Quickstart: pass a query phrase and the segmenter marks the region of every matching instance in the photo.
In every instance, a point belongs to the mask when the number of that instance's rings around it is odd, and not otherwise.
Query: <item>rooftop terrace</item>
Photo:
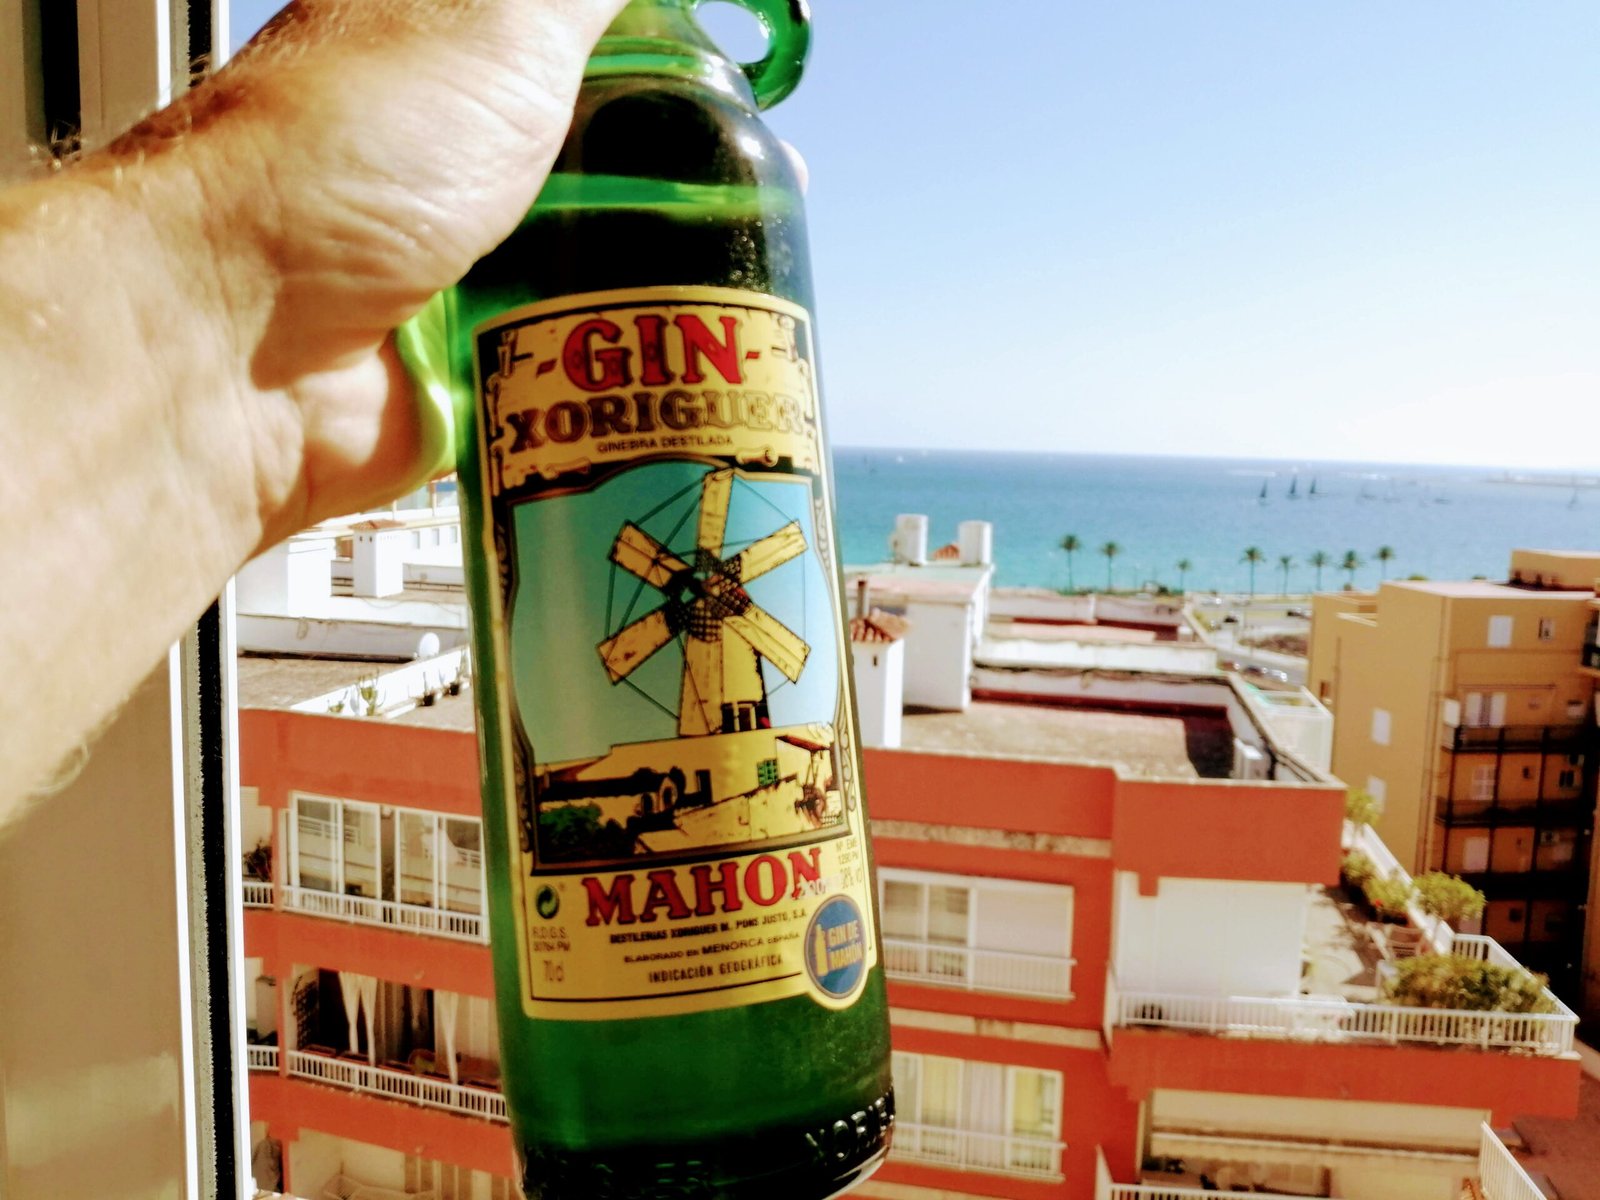
[[[1041,758],[1054,761],[1117,766],[1127,775],[1148,778],[1177,778],[1226,777],[1232,762],[1232,735],[1225,716],[1199,711],[1174,716],[1054,705],[975,701],[965,713],[907,709],[904,719],[902,743],[905,749],[985,756]]]

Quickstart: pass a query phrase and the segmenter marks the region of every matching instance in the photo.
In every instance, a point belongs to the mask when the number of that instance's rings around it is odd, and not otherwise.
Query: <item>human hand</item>
[[[108,147],[55,174],[0,190],[0,512],[0,579],[17,581],[0,635],[0,665],[31,685],[0,701],[0,825],[108,716],[250,555],[314,521],[381,502],[422,481],[430,466],[424,413],[390,343],[390,332],[507,235],[531,204],[565,133],[588,52],[625,0],[297,0],[232,65]]]
[[[240,470],[249,472],[260,517],[259,547],[319,519],[360,509],[420,482],[429,467],[423,418],[387,335],[509,233],[530,206],[564,137],[590,47],[626,0],[298,0],[283,11],[223,72],[113,144],[110,161],[179,169],[193,183],[193,210],[172,206],[180,229],[198,212],[206,237],[173,239],[172,250],[186,261],[184,309],[207,344],[199,349],[216,393],[191,397],[208,410],[202,425],[235,422],[210,442],[250,448],[246,459],[220,454],[218,486],[238,486]],[[192,376],[178,385],[206,392]]]

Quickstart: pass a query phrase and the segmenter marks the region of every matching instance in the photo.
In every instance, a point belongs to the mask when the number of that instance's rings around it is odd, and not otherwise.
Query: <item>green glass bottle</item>
[[[893,1125],[887,1014],[816,369],[803,205],[791,160],[757,115],[797,83],[810,37],[805,0],[741,0],[769,32],[768,57],[741,69],[722,56],[692,19],[697,0],[633,0],[591,58],[571,131],[546,186],[520,228],[443,298],[471,599],[502,1073],[529,1197],[556,1200],[669,1197],[811,1200],[840,1192],[882,1162]]]

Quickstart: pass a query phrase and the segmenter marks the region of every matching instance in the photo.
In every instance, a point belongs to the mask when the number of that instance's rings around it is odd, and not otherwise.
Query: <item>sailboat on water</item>
[[[1268,500],[1268,481],[1264,479],[1262,483],[1260,492],[1258,498],[1258,503],[1265,504]]]
[[[1317,478],[1313,475],[1308,494],[1310,498],[1317,498],[1318,494],[1317,482]]]
[[[1293,500],[1298,498],[1297,491],[1298,477],[1297,473],[1292,477],[1290,486],[1287,493],[1287,498]]]

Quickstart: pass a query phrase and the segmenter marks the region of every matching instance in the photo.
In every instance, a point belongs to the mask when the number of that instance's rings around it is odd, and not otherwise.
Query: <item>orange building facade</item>
[[[963,1196],[1129,1200],[1237,1183],[1293,1195],[1456,1199],[1479,1172],[1481,1129],[1517,1114],[1571,1115],[1579,1076],[1566,1018],[1510,1028],[1458,1015],[1423,1023],[1350,997],[1308,994],[1309,963],[1342,855],[1344,785],[1308,772],[1278,780],[1142,777],[1126,769],[996,753],[877,749],[865,752],[894,1034],[899,1117],[891,1160],[858,1193],[879,1200],[949,1200]],[[252,972],[251,1098],[259,1160],[284,1192],[307,1198],[405,1194],[439,1200],[497,1200],[515,1195],[513,1154],[498,1079],[477,830],[476,749],[469,730],[280,709],[246,709],[240,722],[247,825],[266,848],[246,889],[246,954]],[[995,706],[1024,720],[1031,706]]]

